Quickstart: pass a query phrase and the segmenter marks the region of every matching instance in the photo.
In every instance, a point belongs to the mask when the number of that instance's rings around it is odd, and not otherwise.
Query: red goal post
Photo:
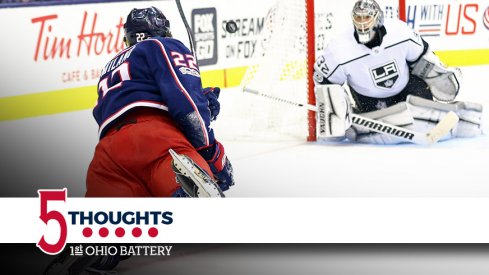
[[[307,42],[307,82],[308,104],[316,105],[314,90],[314,86],[313,75],[315,59],[316,48],[315,37],[315,31],[314,0],[306,0],[306,12],[307,20],[306,18],[307,30],[306,32],[307,36],[306,38]],[[307,141],[317,141],[316,130],[316,121],[315,112],[308,110],[307,118],[308,122],[308,134]]]

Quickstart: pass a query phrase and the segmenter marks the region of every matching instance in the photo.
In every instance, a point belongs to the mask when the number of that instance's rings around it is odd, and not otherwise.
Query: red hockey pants
[[[168,151],[171,148],[179,154],[184,154],[191,158],[195,163],[212,175],[210,168],[206,162],[186,138],[166,112],[155,109],[145,108],[133,111],[112,126],[100,141],[96,147],[93,159],[88,168],[86,184],[86,197],[170,197],[179,187],[171,166],[172,158]]]

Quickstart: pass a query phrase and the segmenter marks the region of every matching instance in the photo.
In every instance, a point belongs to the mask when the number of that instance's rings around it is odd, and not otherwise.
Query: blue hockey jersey
[[[103,68],[98,85],[98,97],[97,106],[93,109],[93,114],[99,126],[99,136],[102,137],[112,123],[129,110],[136,107],[151,107],[167,111],[180,127],[193,146],[198,149],[214,143],[214,136],[213,131],[210,127],[210,113],[207,100],[203,93],[199,70],[195,58],[186,46],[178,40],[171,38],[156,37],[147,39],[127,48],[120,52]]]

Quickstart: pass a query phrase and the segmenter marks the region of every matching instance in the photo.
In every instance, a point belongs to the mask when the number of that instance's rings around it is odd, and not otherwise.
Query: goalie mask
[[[124,41],[127,46],[131,46],[150,37],[172,37],[170,30],[170,22],[166,18],[162,12],[158,9],[154,7],[139,9],[134,9],[130,12],[124,25],[124,30],[125,34]]]
[[[360,0],[355,3],[352,12],[352,19],[356,33],[357,33],[359,42],[365,44],[371,41],[374,37],[376,32],[383,24],[384,17],[383,13],[378,4],[375,0]]]

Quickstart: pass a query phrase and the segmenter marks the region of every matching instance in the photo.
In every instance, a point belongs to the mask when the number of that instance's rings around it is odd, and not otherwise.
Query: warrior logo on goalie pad
[[[403,138],[410,140],[414,139],[414,134],[407,131],[404,131],[400,129],[395,129],[385,125],[371,121],[366,120],[359,117],[353,117],[352,120],[354,124],[368,128],[372,130],[377,130],[390,134]]]
[[[399,72],[397,64],[393,61],[375,68],[371,69],[371,75],[373,79],[376,86],[383,88],[391,88],[395,83],[399,77]]]

